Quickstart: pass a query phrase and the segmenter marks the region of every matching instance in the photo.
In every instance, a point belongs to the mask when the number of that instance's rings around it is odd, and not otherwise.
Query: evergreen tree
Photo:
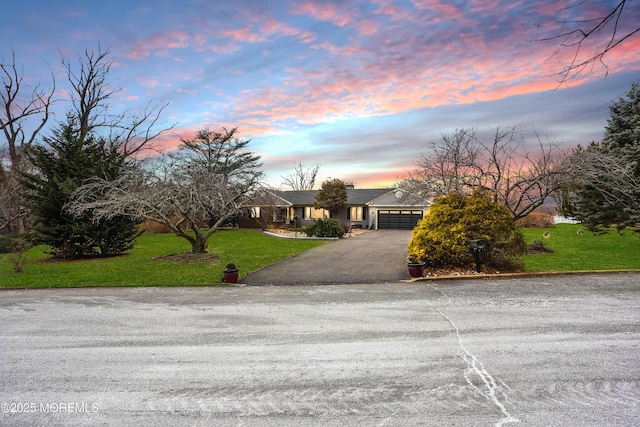
[[[347,207],[347,191],[346,184],[342,181],[338,179],[334,179],[332,180],[324,181],[319,191],[315,196],[315,207],[328,210],[334,219],[337,215],[338,211]]]
[[[604,231],[612,225],[620,229],[640,223],[640,81],[633,84],[630,91],[610,106],[610,115],[601,144],[593,143],[586,148],[579,147],[574,151],[575,188],[577,188],[573,202],[573,209],[576,218],[592,231]]]
[[[52,135],[43,138],[44,144],[34,145],[26,152],[36,171],[24,175],[23,182],[28,190],[27,197],[33,212],[37,218],[35,229],[39,241],[51,247],[53,256],[60,258],[74,258],[99,255],[104,256],[118,255],[132,248],[137,234],[137,225],[135,221],[121,216],[106,220],[94,221],[91,211],[76,217],[65,210],[65,206],[70,200],[72,193],[87,179],[97,176],[107,179],[113,179],[117,177],[125,163],[125,157],[109,144],[91,135],[82,138],[77,120],[70,114],[66,123],[61,123],[59,128],[52,131]]]

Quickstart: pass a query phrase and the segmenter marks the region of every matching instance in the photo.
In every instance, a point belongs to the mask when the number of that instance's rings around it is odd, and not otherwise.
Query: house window
[[[260,218],[261,216],[261,212],[260,207],[257,206],[255,207],[250,208],[250,217],[253,218]]]
[[[304,210],[304,219],[309,219],[328,218],[329,216],[329,212],[325,209],[319,209],[312,207],[305,207]]]
[[[363,216],[363,207],[361,206],[354,206],[350,207],[349,215],[349,219],[355,221],[361,221],[364,219]]]

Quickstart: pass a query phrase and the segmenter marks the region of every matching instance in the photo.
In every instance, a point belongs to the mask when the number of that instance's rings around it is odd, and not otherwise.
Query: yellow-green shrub
[[[467,239],[485,239],[485,248],[482,253],[482,260],[484,264],[494,265],[502,268],[515,257],[525,252],[526,248],[522,234],[512,218],[508,209],[492,201],[488,192],[477,190],[470,196],[454,193],[436,198],[426,214],[413,231],[413,236],[408,246],[410,255],[432,266],[463,266],[473,264],[474,260],[467,243]]]

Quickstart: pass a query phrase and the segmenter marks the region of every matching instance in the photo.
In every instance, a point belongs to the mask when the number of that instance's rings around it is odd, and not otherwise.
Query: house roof
[[[394,189],[386,188],[380,189],[347,189],[347,205],[365,205],[371,201],[386,194],[394,191]],[[314,204],[315,200],[315,196],[318,192],[317,190],[295,191],[281,191],[279,190],[272,193],[280,198],[298,206],[303,205],[310,206]]]
[[[274,192],[277,196],[287,201],[293,205],[313,205],[314,201],[315,201],[314,197],[317,193],[317,190],[295,191],[281,191],[279,190]]]
[[[365,205],[373,200],[386,194],[394,191],[394,189],[388,188],[384,188],[380,189],[347,189],[347,199],[349,205]]]
[[[417,208],[421,208],[429,206],[431,202],[427,200],[421,200],[417,198],[410,198],[408,199],[404,197],[402,191],[395,189],[392,191],[384,194],[370,201],[368,205],[380,208],[385,207],[392,207],[403,206],[409,208],[413,207]]]

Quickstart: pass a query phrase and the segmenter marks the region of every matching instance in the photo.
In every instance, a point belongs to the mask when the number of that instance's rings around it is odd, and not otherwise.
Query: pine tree
[[[108,256],[121,254],[132,248],[137,234],[137,223],[125,217],[117,217],[107,220],[94,221],[91,212],[87,212],[80,216],[71,215],[64,209],[75,190],[87,179],[96,176],[108,179],[117,177],[125,161],[124,156],[103,141],[90,135],[81,139],[77,120],[69,114],[66,123],[61,123],[59,128],[52,131],[52,135],[43,138],[44,144],[38,144],[31,147],[27,154],[36,171],[24,175],[23,181],[28,190],[27,197],[38,224],[34,227],[39,241],[50,246],[52,255],[59,258],[74,258],[92,256]]]

